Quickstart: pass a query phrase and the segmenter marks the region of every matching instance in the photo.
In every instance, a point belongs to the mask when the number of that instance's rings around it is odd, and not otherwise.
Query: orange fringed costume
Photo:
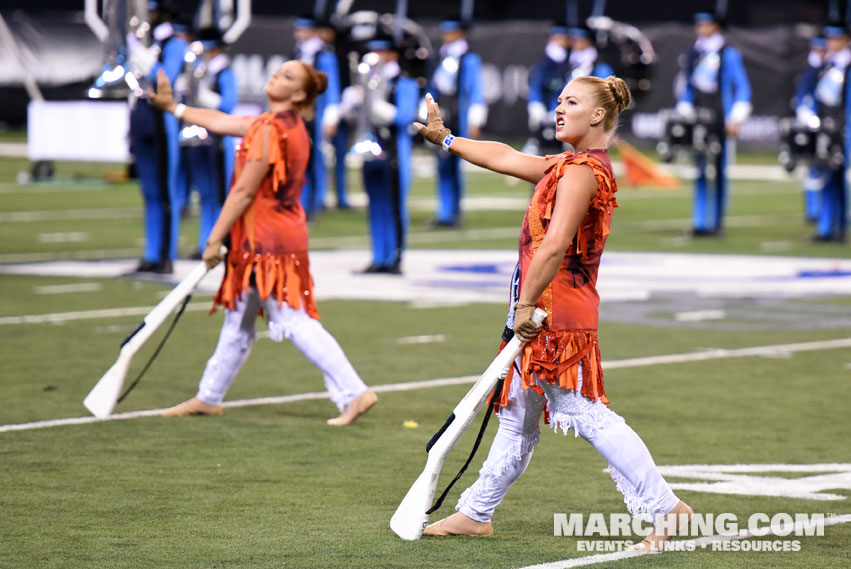
[[[230,230],[231,246],[227,258],[225,275],[215,299],[214,310],[217,305],[233,310],[237,299],[254,283],[261,298],[265,300],[272,294],[281,306],[286,302],[293,310],[302,307],[311,318],[319,318],[313,295],[313,281],[309,271],[307,223],[300,199],[310,152],[310,143],[304,122],[294,111],[287,111],[275,114],[266,113],[257,118],[243,138],[237,149],[234,180],[238,179],[246,162],[261,157],[264,127],[270,126],[269,164],[270,170],[262,182],[253,202]]]
[[[609,404],[604,392],[603,373],[597,335],[599,296],[596,289],[597,274],[606,239],[609,233],[613,210],[617,205],[615,195],[617,188],[607,150],[589,150],[564,155],[550,168],[536,186],[523,222],[519,242],[521,289],[533,257],[545,236],[555,203],[558,183],[567,165],[582,164],[591,167],[597,181],[598,189],[554,279],[543,292],[537,303],[548,315],[541,333],[525,347],[521,355],[522,388],[542,391],[535,383],[535,379],[576,391],[578,382],[578,363],[582,365],[582,396]],[[498,404],[503,407],[508,401],[513,368],[504,384]]]

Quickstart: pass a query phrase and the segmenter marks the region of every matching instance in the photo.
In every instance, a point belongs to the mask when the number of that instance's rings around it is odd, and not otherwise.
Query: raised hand
[[[162,69],[157,72],[157,87],[156,92],[148,90],[146,94],[149,100],[158,108],[165,111],[172,111],[176,104],[174,100],[172,87],[166,74]]]
[[[451,131],[444,125],[438,104],[434,100],[430,93],[427,93],[425,98],[427,107],[427,118],[425,126],[419,122],[414,122],[413,124],[424,138],[433,144],[440,145],[446,137],[450,135]]]

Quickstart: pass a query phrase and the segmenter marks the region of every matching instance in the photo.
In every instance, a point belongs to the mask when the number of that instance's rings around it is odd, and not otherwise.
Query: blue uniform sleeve
[[[694,88],[692,84],[691,76],[686,71],[682,72],[685,77],[685,84],[681,94],[680,95],[677,103],[683,103],[694,104]]]
[[[814,111],[814,98],[813,96],[817,80],[819,68],[813,67],[808,65],[800,77],[798,86],[796,90],[794,107],[806,106],[811,107]]]
[[[155,85],[156,83],[156,77],[159,69],[163,69],[173,85],[184,66],[184,58],[188,45],[184,40],[177,38],[173,38],[167,41],[160,60],[152,68],[150,74],[150,78]]]
[[[407,128],[415,119],[420,96],[418,85],[414,79],[407,77],[400,77],[396,84],[395,102],[396,110],[396,115],[393,122],[397,126]]]
[[[540,60],[533,69],[529,79],[529,90],[527,99],[529,103],[536,102],[543,104],[546,104],[543,98],[543,92],[545,80],[545,69],[544,60]]]
[[[733,102],[741,102],[750,103],[751,99],[751,89],[740,52],[735,49],[729,48],[724,51],[726,60],[725,65],[725,72],[729,74],[734,87]]]
[[[484,106],[485,102],[483,92],[482,80],[481,75],[482,64],[480,56],[474,53],[469,53],[465,55],[464,70],[464,75],[465,87],[470,95],[469,101],[471,105],[479,104]]]
[[[219,73],[217,80],[221,97],[221,101],[218,110],[227,113],[232,113],[238,103],[238,92],[235,75],[230,68],[226,68]]]
[[[340,87],[339,68],[334,54],[328,51],[323,51],[318,54],[316,62],[316,69],[325,73],[329,79],[325,93],[325,100],[327,105],[338,105],[340,102]]]
[[[849,69],[846,69],[844,87],[845,91],[844,102],[845,109],[844,150],[845,159],[844,164],[844,174],[847,178],[851,164],[851,75],[849,75]]]

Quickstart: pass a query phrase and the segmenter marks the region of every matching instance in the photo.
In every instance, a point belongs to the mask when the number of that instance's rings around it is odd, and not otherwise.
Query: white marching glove
[[[396,116],[397,110],[395,105],[383,100],[377,100],[369,107],[370,119],[374,125],[383,126],[391,124]]]
[[[696,117],[696,113],[693,104],[685,101],[681,101],[676,104],[675,109],[676,113],[682,117],[687,120],[692,120]]]
[[[324,130],[337,127],[340,120],[340,109],[338,105],[328,105],[325,109],[322,119],[322,126]]]
[[[547,110],[544,104],[538,101],[533,101],[528,103],[527,108],[529,131],[536,131],[546,119],[547,115]]]
[[[799,123],[809,125],[812,119],[812,118],[816,116],[814,112],[811,108],[804,106],[799,106],[796,110],[796,119]]]
[[[482,128],[487,121],[488,109],[484,104],[472,104],[468,110],[468,124],[474,128]]]
[[[203,84],[199,86],[197,94],[197,105],[203,108],[218,110],[221,103],[222,96],[207,86]]]
[[[751,115],[752,109],[751,103],[744,101],[738,101],[733,104],[730,113],[730,115],[727,122],[737,124],[742,124]]]
[[[341,95],[341,101],[338,108],[340,115],[345,116],[349,116],[359,107],[363,104],[364,96],[364,92],[362,87],[358,85],[354,85],[344,89]]]

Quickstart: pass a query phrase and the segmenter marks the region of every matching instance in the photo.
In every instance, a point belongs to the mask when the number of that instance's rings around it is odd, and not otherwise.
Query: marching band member
[[[429,91],[435,93],[447,116],[447,122],[459,136],[478,138],[487,119],[487,110],[483,93],[481,73],[481,59],[479,55],[471,51],[467,38],[467,27],[457,20],[447,20],[440,24],[443,44],[440,50],[440,60],[431,78]],[[433,225],[444,227],[455,227],[461,224],[461,201],[464,191],[464,179],[461,170],[461,161],[454,155],[438,154],[438,207]]]
[[[316,101],[314,118],[307,122],[312,143],[307,182],[302,195],[302,203],[309,220],[320,213],[324,206],[327,181],[327,175],[322,144],[326,132],[339,122],[340,83],[337,60],[333,51],[328,49],[321,37],[314,18],[299,17],[294,22],[296,46],[293,58],[313,67],[328,76],[328,88]]]
[[[562,150],[562,144],[555,139],[554,122],[554,110],[557,105],[556,101],[564,85],[572,78],[589,75],[602,78],[614,75],[611,67],[598,59],[598,52],[592,41],[592,32],[588,28],[553,26],[551,30],[545,53],[533,69],[529,82],[529,95],[527,107],[530,130],[536,135],[539,152],[556,153]]]
[[[186,152],[190,182],[197,189],[200,199],[199,248],[193,258],[200,259],[213,226],[219,215],[233,173],[236,143],[234,138],[205,132],[205,138],[188,147]],[[227,114],[232,113],[238,102],[238,90],[235,76],[230,67],[230,62],[221,33],[216,27],[199,30],[198,40],[204,48],[201,57],[196,60],[195,74],[201,78],[196,87],[194,101],[198,107],[218,110]]]
[[[696,158],[698,173],[695,185],[695,197],[693,215],[693,235],[698,236],[721,235],[727,202],[728,183],[726,174],[727,156],[727,136],[737,136],[743,123],[751,113],[751,90],[741,56],[738,50],[726,44],[719,19],[712,13],[700,12],[694,16],[697,39],[692,49],[686,54],[686,84],[676,106],[677,113],[685,117],[694,117],[697,109],[708,109],[714,114],[712,127],[720,141],[720,150],[713,158],[714,181],[709,188],[707,156],[703,155]]]
[[[851,69],[851,51],[848,30],[843,26],[834,26],[825,26],[824,32],[827,50],[824,59],[824,64],[819,72],[811,94],[819,124],[833,134],[833,146],[841,147],[840,158],[820,167],[823,175],[822,201],[816,228],[815,241],[845,241],[848,221],[848,185],[847,176],[851,143],[851,104],[849,73]]]
[[[600,60],[598,52],[593,42],[592,30],[586,27],[573,27],[568,29],[568,33],[570,40],[570,54],[568,60],[570,67],[570,74],[567,80],[583,76],[591,76],[605,78],[613,75],[613,69],[606,63]]]
[[[555,153],[562,150],[562,144],[555,139],[555,132],[553,112],[557,105],[557,99],[570,74],[570,65],[568,61],[570,42],[567,26],[555,26],[550,29],[550,33],[544,56],[537,63],[530,74],[527,110],[529,128],[537,140],[538,150],[547,153]]]
[[[645,444],[620,416],[609,409],[603,382],[603,371],[597,336],[599,294],[596,290],[596,277],[616,202],[617,187],[606,147],[621,111],[629,106],[632,97],[624,81],[614,76],[606,79],[585,76],[574,79],[563,88],[555,113],[557,137],[575,150],[546,158],[522,153],[504,144],[454,137],[442,123],[438,106],[429,98],[428,125],[415,124],[427,140],[476,165],[537,184],[521,228],[519,259],[510,295],[513,307],[507,326],[526,343],[517,362],[518,375],[510,373],[498,398],[500,425],[477,481],[461,495],[456,513],[425,528],[425,536],[470,535],[492,535],[492,513],[528,465],[540,436],[539,420],[545,407],[552,427],[585,438],[609,462],[611,473],[631,513],[655,516],[691,515],[691,508],[679,500],[659,472]],[[654,528],[637,549],[654,549],[671,537],[663,528]],[[547,311],[546,325],[534,324],[531,316],[537,307]]]
[[[408,129],[416,115],[419,96],[419,87],[414,79],[403,74],[399,61],[399,53],[390,40],[374,39],[367,43],[367,49],[379,55],[375,71],[380,78],[378,92],[365,92],[360,85],[349,87],[344,94],[341,108],[346,114],[356,110],[367,113],[371,129],[382,151],[379,156],[367,156],[363,164],[363,181],[369,200],[369,220],[373,260],[363,273],[400,274],[408,224],[407,199],[412,177],[411,160],[413,139]]]
[[[799,78],[798,86],[796,90],[795,103],[796,119],[803,125],[809,125],[816,116],[817,105],[814,96],[815,85],[822,70],[826,53],[826,39],[822,37],[814,37],[811,41],[807,61],[807,66]],[[815,223],[819,218],[821,195],[825,179],[825,172],[816,165],[811,165],[806,179],[804,183],[804,201],[805,217],[808,222]]]
[[[145,207],[145,244],[143,258],[136,270],[140,272],[171,273],[176,258],[182,200],[179,181],[180,165],[179,126],[175,117],[151,107],[146,100],[138,100],[131,110],[130,125],[130,147],[135,160]],[[154,43],[151,48],[144,48],[132,34],[127,37],[131,60],[144,71],[150,84],[155,84],[158,71],[163,70],[171,82],[175,81],[182,70],[187,42],[176,35],[172,21],[176,17],[177,9],[173,4],[160,0],[153,0],[147,4]]]
[[[255,339],[255,319],[261,311],[267,315],[270,338],[277,342],[288,338],[321,371],[331,399],[341,411],[340,416],[327,421],[332,425],[347,425],[372,406],[378,398],[361,380],[337,342],[319,322],[309,267],[307,226],[300,198],[310,154],[310,141],[302,116],[310,116],[314,102],[327,85],[326,75],[301,62],[292,60],[283,64],[265,85],[270,111],[258,117],[236,117],[211,109],[194,108],[175,103],[167,77],[163,73],[158,76],[158,92],[148,94],[156,106],[190,123],[222,135],[243,136],[237,154],[233,182],[220,214],[210,234],[203,258],[210,269],[222,261],[221,245],[228,239],[231,247],[225,258],[226,270],[214,303],[224,307],[226,312],[218,344],[204,371],[196,397],[163,412],[167,416],[222,414],[222,401],[229,387],[249,355]]]
[[[341,112],[337,117],[329,116],[329,120],[325,121],[324,134],[326,138],[330,139],[335,151],[334,177],[336,196],[336,205],[338,209],[351,209],[348,199],[346,162],[345,158],[349,150],[349,139],[350,127]],[[350,68],[346,46],[336,28],[327,21],[319,30],[320,37],[325,41],[326,49],[334,54],[337,64],[341,92],[351,85]],[[337,123],[333,122],[332,118],[337,118]]]

